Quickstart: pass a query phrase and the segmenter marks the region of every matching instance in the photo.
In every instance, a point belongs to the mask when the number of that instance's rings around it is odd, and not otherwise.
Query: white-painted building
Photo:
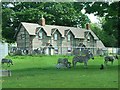
[[[8,43],[6,43],[0,42],[0,60],[6,56],[8,55]]]

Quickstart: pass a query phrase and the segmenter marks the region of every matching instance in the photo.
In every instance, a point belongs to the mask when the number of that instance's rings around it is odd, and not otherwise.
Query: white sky
[[[93,15],[95,14],[85,14],[88,16],[92,23],[96,23],[100,21],[96,18],[98,17]]]
[[[100,21],[96,18],[98,17],[93,15],[95,14],[85,14],[88,16],[92,23],[96,23]],[[84,15],[85,13],[85,9],[82,9],[81,11]]]
[[[9,3],[11,4],[6,5],[9,7],[14,7],[13,4]]]

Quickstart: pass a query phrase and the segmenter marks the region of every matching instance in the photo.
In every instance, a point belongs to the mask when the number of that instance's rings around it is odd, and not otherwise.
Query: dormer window
[[[38,33],[39,39],[43,39],[43,33],[41,32]]]
[[[57,40],[58,38],[57,34],[54,34],[54,40]]]
[[[67,41],[70,41],[71,36],[69,34],[67,39],[69,40]]]

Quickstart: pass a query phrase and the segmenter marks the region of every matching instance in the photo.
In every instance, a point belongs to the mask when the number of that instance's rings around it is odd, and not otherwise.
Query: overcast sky
[[[99,20],[96,18],[98,17],[93,15],[95,14],[85,14],[88,16],[92,23],[97,23]],[[85,9],[82,9],[81,11],[84,15],[85,13]]]
[[[98,17],[93,15],[95,14],[85,14],[88,16],[92,23],[96,23],[100,21],[96,18]]]

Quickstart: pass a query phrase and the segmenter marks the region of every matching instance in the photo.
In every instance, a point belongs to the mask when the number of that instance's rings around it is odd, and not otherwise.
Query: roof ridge
[[[85,28],[81,28],[69,26],[65,26],[53,25],[46,25],[41,27],[50,26],[60,27],[71,28],[78,29],[87,30]],[[37,23],[25,22],[20,22],[23,23],[32,24],[36,24],[40,26],[42,26]]]

